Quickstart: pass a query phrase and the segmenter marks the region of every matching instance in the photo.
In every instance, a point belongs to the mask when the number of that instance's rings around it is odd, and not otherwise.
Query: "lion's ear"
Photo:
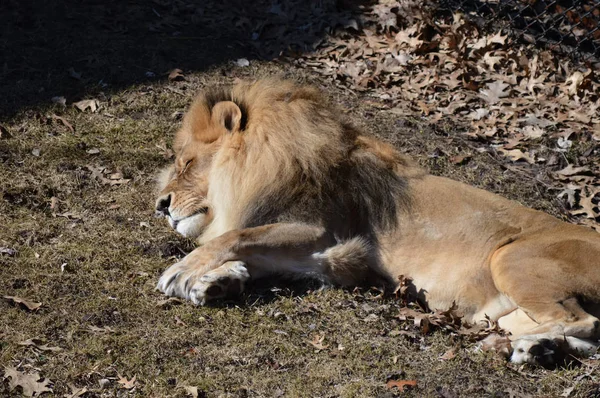
[[[231,132],[240,130],[240,126],[242,117],[242,113],[238,105],[231,101],[223,101],[217,103],[212,110],[212,115],[211,119],[214,124],[222,126]]]

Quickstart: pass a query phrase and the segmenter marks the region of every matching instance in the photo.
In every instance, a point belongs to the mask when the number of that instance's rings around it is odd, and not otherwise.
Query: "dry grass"
[[[576,379],[587,371],[586,367],[556,371],[513,367],[497,357],[474,352],[473,345],[441,331],[424,337],[397,319],[398,303],[391,299],[380,300],[374,294],[337,290],[313,291],[310,286],[256,287],[240,300],[205,309],[178,303],[161,304],[165,298],[153,290],[160,272],[193,247],[192,243],[177,237],[162,221],[153,218],[154,173],[167,162],[158,146],[170,140],[178,124],[172,113],[184,110],[196,89],[211,81],[230,81],[235,77],[282,73],[301,79],[311,79],[301,72],[254,62],[250,68],[222,71],[189,75],[184,82],[133,86],[100,98],[101,109],[95,113],[57,107],[24,109],[3,123],[13,137],[0,140],[2,199],[0,203],[0,246],[17,250],[14,256],[0,255],[0,293],[44,303],[36,313],[27,311],[4,300],[0,301],[0,367],[17,366],[26,372],[36,369],[53,382],[56,396],[68,395],[75,388],[87,387],[86,397],[123,396],[186,396],[185,386],[197,386],[201,396],[262,397],[287,396],[291,397],[442,396],[558,396],[575,384],[572,396],[598,396],[600,389],[587,378]],[[348,92],[331,90],[335,102],[348,111],[349,117],[417,157],[435,173],[466,181],[560,216],[561,212],[543,186],[522,175],[507,171],[489,155],[476,154],[464,167],[451,164],[449,156],[473,151],[466,147],[452,125],[427,128],[372,107]],[[93,177],[87,166],[103,166],[122,173],[131,182],[109,187]],[[388,377],[417,380],[417,388],[401,394],[384,386]],[[43,352],[17,343],[36,337],[63,349],[59,352]],[[52,112],[63,117],[75,126],[74,134],[61,123],[47,118]],[[126,391],[118,382],[119,377],[136,378],[135,388]],[[445,361],[439,358],[451,348],[456,348],[456,358]],[[323,349],[317,350],[309,341],[323,336]],[[0,395],[11,396],[6,380],[0,387]],[[412,332],[407,336],[389,332],[406,329]],[[58,207],[51,209],[52,197],[57,198]],[[100,150],[96,155],[86,152],[94,147]],[[41,151],[38,157],[31,153],[36,147]],[[99,380],[109,379],[102,389]]]

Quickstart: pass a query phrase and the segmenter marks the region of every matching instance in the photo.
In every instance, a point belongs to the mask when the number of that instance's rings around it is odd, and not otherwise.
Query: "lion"
[[[431,175],[389,144],[355,129],[318,89],[284,80],[270,80],[240,83],[228,88],[208,89],[196,99],[185,116],[173,144],[176,162],[162,172],[156,209],[180,235],[196,239],[201,245],[161,275],[157,288],[169,296],[177,296],[202,305],[219,298],[237,296],[250,281],[275,275],[291,278],[316,278],[324,283],[348,287],[367,285],[396,286],[399,276],[412,279],[430,309],[448,309],[455,304],[470,324],[492,319],[512,334],[509,357],[512,362],[551,366],[567,354],[591,355],[598,349],[600,334],[600,235],[587,227],[572,225],[499,196],[453,180]]]

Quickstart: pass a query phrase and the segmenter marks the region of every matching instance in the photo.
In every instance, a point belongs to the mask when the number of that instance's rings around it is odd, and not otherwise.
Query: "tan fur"
[[[429,175],[389,145],[348,126],[317,90],[287,81],[266,80],[203,94],[193,103],[174,142],[177,160],[164,179],[157,209],[180,221],[176,230],[205,244],[166,271],[157,285],[164,293],[184,297],[200,303],[232,293],[231,287],[253,279],[279,274],[295,277],[311,276],[346,286],[376,283],[394,284],[400,274],[411,278],[432,309],[447,309],[455,302],[471,323],[487,317],[501,321],[518,336],[527,336],[526,340],[515,339],[515,347],[526,346],[529,351],[512,359],[528,362],[544,362],[531,342],[563,338],[599,339],[600,325],[596,315],[582,309],[581,300],[600,302],[600,235],[586,228],[571,225],[498,196],[451,180]],[[206,209],[200,216],[198,208]]]

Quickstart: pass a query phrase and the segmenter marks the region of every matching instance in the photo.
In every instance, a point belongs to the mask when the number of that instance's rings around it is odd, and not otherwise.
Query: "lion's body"
[[[342,121],[316,90],[284,82],[263,81],[200,97],[189,111],[176,138],[177,166],[165,175],[157,208],[168,216],[172,226],[184,235],[196,237],[204,245],[165,272],[158,285],[162,291],[201,302],[240,291],[247,279],[279,274],[295,277],[311,276],[350,287],[368,283],[395,283],[400,275],[410,278],[431,308],[447,309],[455,302],[471,323],[490,317],[524,339],[514,345],[529,350],[515,361],[543,362],[538,341],[572,336],[571,347],[590,351],[594,346],[589,340],[600,338],[600,321],[580,307],[581,299],[600,303],[600,235],[586,228],[571,225],[498,196],[448,179],[430,176],[389,145],[361,133]]]

